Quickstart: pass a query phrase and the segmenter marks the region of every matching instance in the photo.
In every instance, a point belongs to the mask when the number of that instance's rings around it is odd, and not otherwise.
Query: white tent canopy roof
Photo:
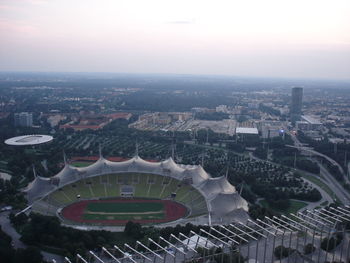
[[[103,174],[136,172],[139,173],[152,173],[175,178],[180,181],[186,179],[203,195],[206,201],[208,209],[213,216],[213,221],[220,220],[227,217],[228,222],[234,218],[229,215],[234,211],[239,209],[246,213],[248,210],[248,204],[237,192],[234,186],[230,184],[224,176],[213,178],[199,165],[178,165],[171,157],[161,162],[151,162],[144,160],[137,155],[128,160],[120,162],[114,162],[107,160],[101,156],[98,160],[90,166],[84,167],[74,167],[66,163],[63,169],[56,175],[50,179],[46,178],[37,177],[30,183],[25,191],[27,194],[27,198],[30,203],[48,194],[54,190],[84,178],[98,176]]]

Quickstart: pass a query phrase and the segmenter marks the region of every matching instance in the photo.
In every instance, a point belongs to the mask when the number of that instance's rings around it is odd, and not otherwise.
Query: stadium
[[[32,135],[26,135],[13,137],[6,140],[5,139],[5,144],[13,146],[26,146],[30,145],[33,146],[50,142],[53,140],[53,137],[49,135],[46,135],[34,134]]]
[[[106,159],[100,154],[99,159],[94,163],[86,167],[74,167],[65,160],[64,168],[57,174],[49,179],[35,175],[34,179],[24,190],[28,201],[33,211],[43,214],[58,216],[63,224],[78,228],[85,227],[101,229],[103,227],[124,226],[126,222],[132,221],[147,225],[159,225],[164,226],[168,225],[183,224],[190,222],[196,224],[221,224],[235,222],[246,222],[248,218],[248,204],[224,176],[212,178],[200,165],[186,165],[178,164],[171,158],[158,162],[152,162],[144,160],[137,155],[127,161],[113,162]]]

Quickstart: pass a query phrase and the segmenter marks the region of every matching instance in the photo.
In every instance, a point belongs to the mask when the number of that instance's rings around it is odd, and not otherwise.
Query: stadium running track
[[[187,212],[186,207],[181,204],[175,202],[170,200],[158,200],[136,199],[110,199],[106,200],[85,200],[77,202],[67,206],[61,210],[61,214],[64,218],[72,221],[84,224],[113,225],[125,225],[128,221],[132,221],[136,223],[145,224],[158,223],[162,223],[174,221],[185,216]],[[83,218],[84,211],[89,203],[97,203],[99,202],[115,202],[119,203],[123,202],[127,203],[147,203],[154,202],[163,203],[165,208],[165,215],[164,219],[146,219],[134,220],[136,219],[128,220],[88,220]]]

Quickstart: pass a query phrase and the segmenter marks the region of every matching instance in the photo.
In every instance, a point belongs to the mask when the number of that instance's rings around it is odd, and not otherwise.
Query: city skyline
[[[171,76],[111,74],[21,73],[0,73],[0,136],[1,140],[0,185],[0,234],[4,240],[0,255],[7,263],[72,262],[93,262],[92,256],[108,263],[111,243],[139,263],[142,256],[158,255],[163,258],[157,262],[170,262],[181,260],[186,256],[190,260],[211,256],[201,245],[187,253],[182,249],[186,239],[203,238],[210,242],[227,246],[209,260],[218,263],[228,262],[231,254],[239,257],[241,262],[291,260],[306,257],[316,262],[349,260],[349,218],[344,219],[349,212],[350,192],[350,165],[348,156],[350,151],[350,103],[349,82],[214,77],[202,76]],[[168,249],[158,251],[151,245],[140,241],[149,239],[155,242],[162,238],[168,242],[180,253],[167,253]],[[227,242],[227,236],[219,240],[215,233],[220,231],[236,233],[238,226],[243,231],[257,231],[249,236],[235,235],[232,239],[239,247]],[[268,232],[275,220],[281,223],[275,232]],[[46,253],[42,247],[52,247],[52,252]],[[112,254],[121,262],[120,254]],[[299,117],[293,124],[293,114]],[[141,244],[148,254],[142,254]],[[26,230],[17,233],[16,227]],[[324,223],[318,221],[320,217],[325,218]],[[307,217],[315,223],[305,222]],[[281,251],[294,251],[282,255]],[[262,223],[269,228],[262,230]]]

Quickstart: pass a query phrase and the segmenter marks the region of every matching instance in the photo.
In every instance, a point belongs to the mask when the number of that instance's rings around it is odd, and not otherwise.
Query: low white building
[[[314,130],[318,131],[322,129],[323,126],[321,122],[313,117],[308,115],[302,115],[301,117],[301,121],[297,121],[296,124],[296,126],[298,130],[302,130],[309,131]]]

